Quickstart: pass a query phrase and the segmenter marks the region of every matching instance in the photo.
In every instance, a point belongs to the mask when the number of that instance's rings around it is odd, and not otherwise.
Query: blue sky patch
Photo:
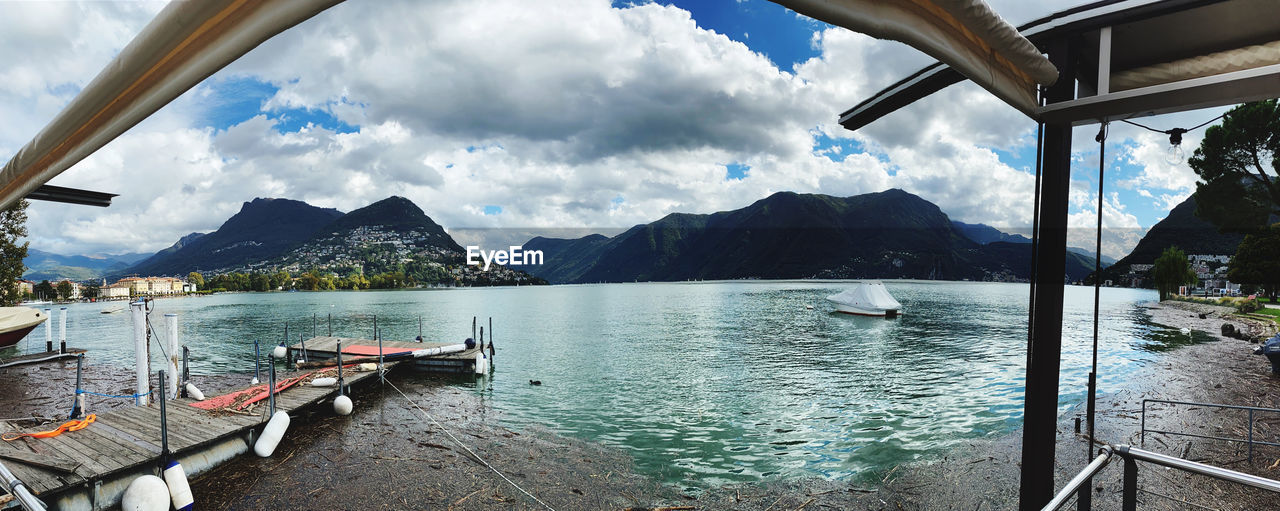
[[[501,214],[503,210],[500,206],[494,205],[485,205],[483,208],[483,215],[490,216],[497,215]]]
[[[814,139],[814,146],[813,150],[815,154],[823,155],[834,162],[842,162],[848,155],[865,152],[865,146],[856,140],[847,138],[833,138],[819,132]],[[881,161],[887,161],[887,157],[880,155]]]
[[[687,10],[699,27],[722,34],[735,41],[743,43],[754,51],[766,55],[780,70],[791,71],[794,66],[820,54],[810,43],[813,33],[831,26],[809,18],[803,18],[777,4],[762,0],[663,0],[656,3],[671,5]],[[613,6],[623,8],[634,3],[641,4],[646,2],[632,2],[614,1]]]
[[[280,90],[274,85],[251,77],[237,76],[224,79],[207,81],[204,85],[206,95],[199,100],[204,109],[203,124],[218,130],[225,130],[261,114],[274,121],[274,128],[281,134],[295,132],[310,124],[339,133],[350,133],[358,131],[358,126],[353,126],[338,119],[328,112],[320,109],[293,108],[264,111],[262,106]]]
[[[726,181],[731,180],[741,180],[747,177],[750,170],[750,166],[739,163],[731,163],[725,165],[726,171]]]

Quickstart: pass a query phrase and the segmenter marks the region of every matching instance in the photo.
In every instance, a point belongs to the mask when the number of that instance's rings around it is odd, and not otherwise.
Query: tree
[[[56,287],[58,296],[60,300],[70,300],[73,292],[73,287],[70,281],[65,280],[58,283]]]
[[[1219,230],[1246,233],[1265,231],[1272,215],[1280,214],[1280,109],[1275,99],[1240,105],[1225,113],[1221,125],[1209,127],[1200,146],[1189,160],[1189,164],[1200,178],[1196,190],[1197,215],[1217,225]]]
[[[195,285],[197,289],[204,289],[205,281],[202,275],[198,272],[193,272],[188,273],[187,280],[188,282]]]
[[[82,289],[81,297],[90,298],[97,298],[100,294],[100,286],[95,284],[91,284]]]
[[[41,299],[53,299],[56,295],[56,291],[53,285],[46,280],[44,280],[34,286],[34,294]]]
[[[18,242],[28,235],[26,224],[27,217],[26,210],[29,203],[25,200],[20,200],[13,206],[0,213],[0,306],[13,306],[21,300],[21,294],[18,282],[25,270],[23,260],[27,256],[28,242]]]
[[[1182,285],[1195,284],[1197,280],[1196,274],[1192,269],[1184,252],[1174,245],[1166,249],[1159,258],[1157,258],[1152,269],[1152,276],[1160,296],[1161,301],[1165,300]]]
[[[1275,297],[1280,285],[1280,223],[1275,223],[1263,232],[1245,236],[1230,263],[1227,276],[1230,281],[1243,284],[1261,286],[1268,297]]]

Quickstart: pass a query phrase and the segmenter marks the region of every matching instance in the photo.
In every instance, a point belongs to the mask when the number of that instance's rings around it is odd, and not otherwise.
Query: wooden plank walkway
[[[98,414],[95,422],[84,429],[45,439],[24,438],[10,442],[0,442],[0,460],[38,497],[53,509],[59,508],[55,501],[60,495],[78,490],[94,493],[95,483],[140,472],[157,473],[161,443],[159,403],[153,401],[149,406],[124,408]],[[168,434],[170,452],[179,459],[200,453],[213,445],[238,436],[246,438],[248,433],[266,423],[267,399],[258,403],[259,413],[248,414],[207,411],[190,405],[194,400],[186,397],[166,402],[169,425]],[[276,408],[294,415],[337,394],[337,387],[319,387],[298,384],[279,392],[276,397]],[[345,380],[349,387],[377,381],[377,371],[345,373]],[[7,422],[0,422],[0,432],[18,431],[31,432],[53,429],[57,425],[48,425],[32,428],[21,428]],[[111,506],[118,503],[119,495],[104,497],[115,502],[95,502],[94,508]],[[21,461],[25,458],[46,460],[38,464]],[[388,371],[398,363],[388,362]]]
[[[345,360],[359,356],[376,356],[378,341],[366,339],[324,336],[318,336],[305,341],[306,352],[309,360],[326,360],[336,357],[338,340],[342,342]],[[429,371],[474,374],[475,361],[482,351],[478,348],[455,353],[414,360],[415,369]],[[409,350],[425,349],[450,345],[460,343],[435,342],[396,341],[382,340],[383,354],[391,354]],[[288,347],[288,360],[296,360],[301,356],[303,343],[296,343]],[[353,355],[347,350],[354,346],[373,347],[368,351],[374,355]]]

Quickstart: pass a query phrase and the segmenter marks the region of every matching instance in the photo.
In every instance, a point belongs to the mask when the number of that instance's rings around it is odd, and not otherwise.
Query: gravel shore
[[[569,438],[536,427],[513,431],[503,426],[500,414],[475,393],[443,380],[396,374],[387,388],[374,386],[356,393],[356,413],[342,418],[323,411],[296,422],[272,459],[242,456],[191,482],[202,509],[326,508],[331,509],[544,509],[539,503],[499,477],[490,466],[555,509],[641,509],[669,507],[676,509],[1007,509],[1016,508],[1021,432],[974,441],[935,459],[894,468],[858,482],[813,479],[766,482],[712,489],[693,496],[633,472],[630,457],[617,449]],[[1251,355],[1254,344],[1218,335],[1224,321],[1261,336],[1275,326],[1231,317],[1229,308],[1176,302],[1148,305],[1153,322],[1170,327],[1200,330],[1214,340],[1170,350],[1131,376],[1132,386],[1099,396],[1097,418],[1098,438],[1104,442],[1138,444],[1143,398],[1280,407],[1280,378],[1272,375],[1265,357]],[[1220,509],[1258,509],[1270,507],[1274,499],[1262,492],[1145,465],[1140,471],[1141,509],[1186,509],[1189,503]],[[0,370],[0,375],[21,390],[0,394],[0,417],[30,416],[65,417],[74,383],[74,362]],[[1259,447],[1251,464],[1243,445],[1168,435],[1147,435],[1146,449],[1268,477],[1280,479],[1280,448]],[[1147,427],[1217,436],[1245,437],[1246,419],[1242,413],[1186,406],[1149,409]],[[1064,413],[1058,428],[1057,485],[1063,484],[1087,463],[1087,452],[1096,452],[1074,430],[1074,419],[1084,415],[1083,409]],[[1095,479],[1095,509],[1120,509],[1121,468],[1116,462]],[[131,373],[106,367],[88,367],[86,377],[94,390],[126,393],[130,377]],[[245,384],[244,374],[201,379],[210,395]],[[1274,441],[1280,432],[1279,414],[1256,419],[1254,437]],[[91,412],[129,405],[129,401],[104,399],[91,403]]]

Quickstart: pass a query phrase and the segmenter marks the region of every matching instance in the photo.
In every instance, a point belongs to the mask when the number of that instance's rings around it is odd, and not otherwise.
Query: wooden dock
[[[308,360],[313,361],[329,360],[336,357],[338,340],[342,343],[345,361],[352,357],[377,356],[378,341],[366,339],[318,336],[288,347],[288,360],[292,361],[300,358],[304,343]],[[473,349],[451,354],[404,361],[412,364],[415,369],[420,371],[471,374],[475,373],[475,362],[482,349],[478,346]],[[402,341],[394,341],[382,340],[383,356],[408,351],[444,346],[459,343]]]
[[[150,406],[125,408],[102,413],[86,428],[50,438],[24,438],[9,442],[0,442],[0,460],[39,498],[52,510],[98,510],[118,505],[123,492],[136,477],[147,474],[159,475],[161,442],[159,402],[152,401]],[[169,449],[191,477],[248,451],[268,418],[266,400],[257,405],[258,413],[218,411],[212,412],[192,406],[193,399],[182,398],[166,402]],[[337,393],[337,386],[319,387],[298,383],[276,394],[276,408],[296,417],[309,407],[320,413],[332,413],[331,409],[321,406]],[[348,387],[377,382],[377,371],[343,373]],[[53,429],[57,425],[23,428],[0,421],[0,432],[18,431],[31,432]],[[397,364],[389,361],[388,369]]]

